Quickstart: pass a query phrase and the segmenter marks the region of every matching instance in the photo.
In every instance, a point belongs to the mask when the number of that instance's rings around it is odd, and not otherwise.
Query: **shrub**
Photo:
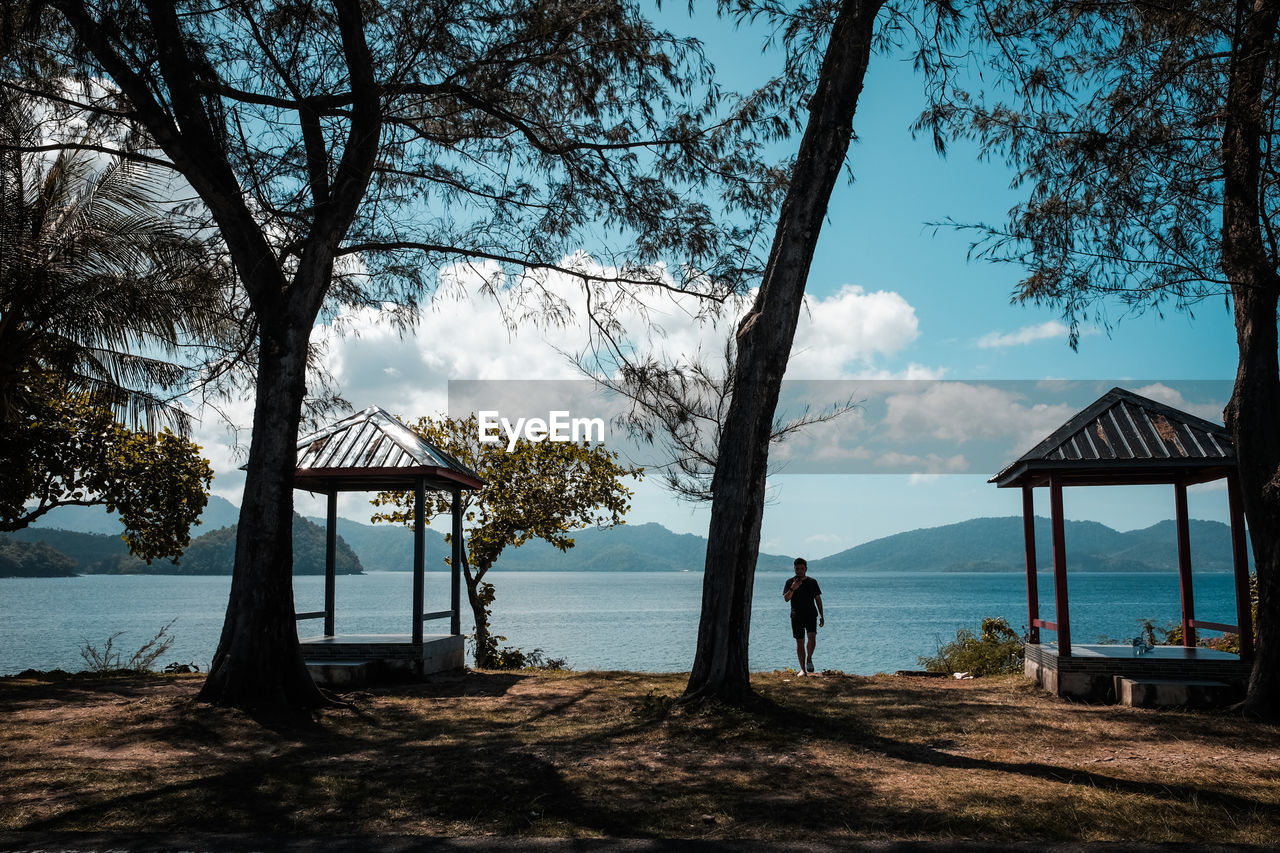
[[[1168,623],[1163,627],[1155,625],[1151,619],[1140,619],[1139,624],[1140,636],[1144,637],[1149,645],[1183,645],[1183,633],[1181,624],[1173,622]],[[1220,636],[1209,637],[1197,636],[1197,646],[1234,654],[1241,654],[1241,644],[1239,634],[1225,633]],[[1258,616],[1258,601],[1257,578],[1256,573],[1250,575],[1249,581],[1252,617],[1252,621],[1256,631]]]
[[[501,670],[519,670],[566,671],[570,669],[565,658],[548,658],[540,647],[527,652],[517,647],[498,645],[508,638],[488,633],[486,651],[484,655],[476,655],[477,660],[484,659],[483,668]],[[474,634],[467,636],[474,654],[476,643],[476,638]]]
[[[94,673],[108,673],[122,670],[140,672],[150,671],[156,661],[170,649],[174,642],[174,637],[168,631],[177,620],[175,618],[161,628],[154,637],[145,643],[126,661],[122,663],[121,652],[115,649],[115,641],[126,632],[119,631],[109,636],[101,650],[85,640],[79,651],[86,664],[86,671]]]
[[[987,618],[982,621],[980,637],[967,627],[957,630],[955,638],[952,642],[940,645],[935,656],[919,656],[918,661],[927,671],[949,673],[966,672],[976,677],[1021,671],[1023,664],[1023,641],[1004,618]]]
[[[566,658],[547,658],[541,648],[536,648],[529,652],[513,647],[502,647],[496,651],[493,657],[494,669],[521,670],[529,669],[547,671],[564,671],[568,669]],[[504,636],[499,638],[501,640],[505,640]]]

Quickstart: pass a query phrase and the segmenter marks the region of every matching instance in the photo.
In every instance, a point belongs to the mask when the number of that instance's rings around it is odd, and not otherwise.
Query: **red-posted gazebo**
[[[482,487],[485,481],[456,459],[428,442],[380,407],[370,407],[298,441],[295,488],[327,495],[325,610],[296,614],[296,620],[323,619],[323,636],[301,638],[304,657],[317,680],[333,683],[357,680],[370,669],[407,669],[418,674],[462,667],[464,643],[460,628],[460,569],[463,549],[461,492]],[[339,635],[335,633],[336,585],[337,494],[343,491],[411,491],[415,492],[413,584],[409,635]],[[449,610],[424,612],[425,584],[425,491],[448,491],[452,496],[452,566]],[[449,634],[424,636],[423,621],[449,618]]]
[[[1253,647],[1246,534],[1234,447],[1226,428],[1120,388],[1112,389],[990,480],[1000,488],[1022,488],[1029,628],[1026,661],[1027,675],[1056,694],[1096,699],[1117,698],[1123,693],[1121,680],[1166,680],[1203,685],[1225,682],[1239,687],[1248,676]],[[1062,491],[1065,486],[1154,485],[1174,486],[1183,639],[1183,647],[1158,647],[1147,654],[1137,654],[1131,646],[1073,644],[1071,639]],[[1187,498],[1187,486],[1226,478],[1233,549],[1237,624],[1231,625],[1195,619]],[[1041,620],[1037,585],[1033,489],[1049,487],[1056,621]],[[1197,628],[1240,634],[1241,656],[1196,647]],[[1056,643],[1041,643],[1040,630],[1056,631]]]

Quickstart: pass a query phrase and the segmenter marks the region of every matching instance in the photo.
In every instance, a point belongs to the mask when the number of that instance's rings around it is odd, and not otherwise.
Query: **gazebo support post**
[[[460,625],[461,593],[461,570],[464,552],[462,516],[461,489],[453,489],[452,494],[451,510],[452,530],[451,589],[451,610],[450,633],[455,636],[461,634]]]
[[[1035,533],[1035,523],[1033,487],[1028,484],[1023,484],[1022,492],[1025,550],[1028,615],[1028,641],[1033,644],[1040,644],[1040,627],[1035,623],[1039,620]]]
[[[1059,657],[1071,657],[1071,649],[1065,547],[1065,532],[1061,475],[1056,472],[1050,475],[1051,520],[1053,556],[1056,617],[1058,650]]]
[[[425,589],[425,482],[420,478],[415,482],[414,516],[413,598],[412,643],[420,646],[423,642],[423,621]]]
[[[1252,660],[1254,656],[1254,643],[1246,535],[1246,524],[1243,509],[1243,500],[1238,475],[1232,471],[1227,478],[1237,616],[1241,649],[1240,656],[1242,660]]]
[[[335,487],[327,493],[326,538],[324,620],[324,636],[329,637],[335,636],[336,585],[337,496],[337,491]]]
[[[1179,578],[1180,582],[1181,620],[1184,647],[1190,648],[1196,646],[1196,631],[1193,623],[1195,616],[1189,530],[1189,521],[1186,484],[1178,480],[1175,484],[1175,499]]]

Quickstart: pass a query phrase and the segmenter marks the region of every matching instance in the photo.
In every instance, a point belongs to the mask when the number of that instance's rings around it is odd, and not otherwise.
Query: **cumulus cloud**
[[[891,291],[866,291],[862,286],[846,285],[830,297],[820,298],[806,295],[787,372],[788,378],[812,378],[831,379],[864,376],[868,369],[873,369],[877,358],[894,355],[915,341],[919,335],[918,321],[914,309],[902,295]]]
[[[506,288],[498,268],[470,264],[443,272],[441,291],[408,334],[400,332],[376,309],[362,308],[316,330],[315,338],[325,346],[330,368],[341,389],[357,408],[372,402],[409,409],[440,402],[448,379],[569,379],[582,377],[568,355],[583,350],[590,339],[585,297],[577,280],[563,274],[541,275],[536,283],[538,298],[556,304],[563,313],[551,326],[518,321],[527,310],[519,295],[527,297],[535,287],[523,279]],[[787,377],[842,378],[876,372],[875,359],[899,352],[919,335],[914,308],[899,294],[847,286],[827,299],[807,296]],[[614,315],[629,347],[669,359],[700,357],[714,362],[738,316],[754,296],[753,292],[726,318],[709,317],[704,303],[692,296],[663,295],[643,305],[621,306]],[[913,364],[906,371],[914,377],[939,376],[939,371]]]
[[[494,263],[469,262],[441,271],[436,295],[406,329],[392,306],[354,308],[316,327],[312,337],[340,393],[357,410],[375,404],[402,416],[431,415],[449,410],[449,380],[583,380],[572,356],[585,350],[592,337],[581,279],[556,271],[510,276]],[[920,336],[914,308],[899,293],[847,285],[828,297],[806,295],[787,378],[845,379],[853,377],[939,378],[943,371],[916,364],[892,372],[882,361],[901,352]],[[756,295],[749,292],[716,317],[704,300],[681,294],[657,293],[641,304],[628,303],[615,292],[596,293],[595,298],[613,300],[615,321],[627,348],[672,360],[699,357],[715,365],[730,332]],[[237,501],[244,476],[235,469],[244,461],[232,448],[232,437],[215,418],[207,418],[198,435],[219,471],[215,491]],[[239,427],[252,424],[252,399],[228,407]],[[611,274],[583,254],[564,261],[590,274]],[[865,456],[865,449],[832,445],[824,453],[837,458]],[[806,442],[807,452],[818,453],[822,442]],[[240,432],[241,452],[247,444],[248,433]],[[554,308],[550,320],[538,307]]]
[[[1011,438],[1020,446],[1033,446],[1076,412],[1074,406],[1031,401],[1019,391],[987,385],[958,382],[925,383],[889,397],[884,423],[890,435],[903,439],[925,436],[951,443],[1006,438]]]
[[[1227,400],[1213,401],[1206,403],[1194,403],[1188,400],[1182,392],[1163,383],[1153,383],[1133,390],[1134,393],[1165,404],[1218,425],[1223,424],[1223,413]]]

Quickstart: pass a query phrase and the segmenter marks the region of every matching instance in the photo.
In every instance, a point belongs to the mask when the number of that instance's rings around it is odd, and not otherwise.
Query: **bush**
[[[964,628],[957,630],[955,640],[939,646],[937,654],[933,656],[919,656],[918,661],[927,671],[949,673],[964,672],[976,677],[1022,671],[1024,653],[1022,640],[1004,618],[987,618],[981,622],[981,636],[975,635],[970,629]]]
[[[505,642],[507,638],[503,636],[488,634],[484,656],[475,654],[477,661],[483,660],[482,668],[501,670],[521,670],[566,671],[570,669],[567,664],[567,658],[548,658],[540,647],[527,652],[517,647],[507,646],[499,646],[499,642]],[[474,655],[476,647],[476,638],[473,633],[468,638]]]
[[[542,649],[536,648],[529,652],[513,647],[503,647],[495,653],[493,660],[495,669],[511,670],[521,670],[564,671],[569,669],[566,658],[547,658]]]

